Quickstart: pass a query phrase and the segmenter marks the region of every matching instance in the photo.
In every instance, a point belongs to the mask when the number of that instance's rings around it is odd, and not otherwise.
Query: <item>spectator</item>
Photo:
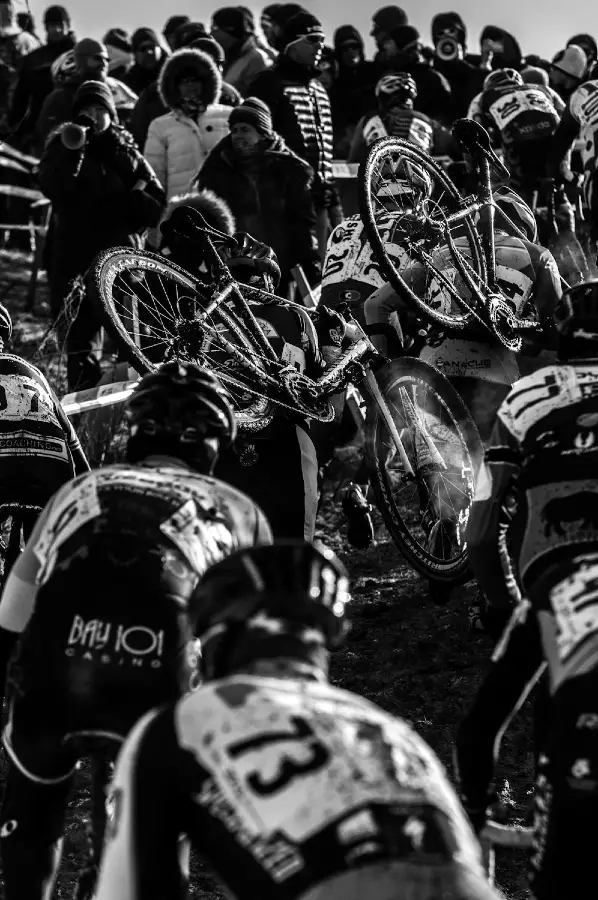
[[[46,43],[24,57],[21,64],[12,102],[9,124],[14,134],[14,143],[26,152],[40,154],[42,147],[35,134],[36,125],[46,97],[51,93],[53,86],[51,71],[52,63],[65,52],[74,48],[76,40],[70,28],[70,16],[63,6],[51,6],[46,9],[44,16],[44,24],[46,32]]]
[[[378,10],[372,18],[372,29],[370,33],[375,40],[378,51],[374,59],[378,78],[387,68],[387,59],[389,50],[392,46],[391,32],[396,28],[408,24],[408,19],[404,10],[397,6],[387,6]]]
[[[282,275],[279,293],[285,297],[291,278],[291,268],[300,263],[309,278],[317,279],[320,273],[315,227],[316,218],[311,193],[313,174],[309,166],[286,146],[282,138],[273,131],[271,113],[261,100],[251,97],[232,111],[229,119],[230,133],[211,151],[199,175],[198,186],[212,191],[226,202],[236,220],[236,228],[271,246],[277,256]]]
[[[288,19],[300,12],[305,12],[304,8],[298,4],[290,3],[275,3],[267,6],[262,10],[260,22],[261,27],[267,42],[273,51],[273,59],[275,60],[279,52],[284,49],[281,45],[282,35],[285,25]]]
[[[553,65],[549,70],[550,86],[556,91],[566,104],[572,94],[582,81],[588,68],[588,60],[586,54],[579,46],[571,44],[564,49],[558,52],[553,59]]]
[[[244,96],[250,84],[257,75],[270,65],[270,60],[265,53],[257,47],[252,16],[239,7],[223,7],[213,14],[211,33],[222,47],[225,54],[224,78]]]
[[[470,61],[489,71],[490,69],[513,68],[519,71],[523,66],[523,58],[520,46],[515,37],[503,29],[496,26],[488,25],[482,31],[480,37],[481,56],[470,57]]]
[[[334,154],[336,158],[346,158],[357,123],[374,105],[375,69],[374,63],[365,61],[364,43],[360,33],[352,25],[343,25],[334,32],[334,45],[338,68],[338,75],[330,93],[330,97],[334,135]]]
[[[404,25],[394,29],[386,48],[386,59],[387,71],[406,72],[411,75],[417,85],[417,98],[414,108],[440,123],[448,125],[452,125],[452,99],[449,83],[443,75],[433,69],[423,56],[419,32],[414,26]]]
[[[228,235],[232,236],[236,230],[236,223],[232,212],[223,199],[207,189],[199,191],[193,190],[184,194],[173,197],[168,205],[164,222],[168,222],[173,211],[180,207],[189,206],[200,212],[208,226]],[[198,266],[197,246],[179,241],[176,250],[176,256],[173,261],[202,280],[206,281],[212,277],[207,267]],[[168,241],[168,237],[163,237],[160,248],[160,253],[166,257],[174,257]],[[161,230],[166,230],[166,225],[163,225]]]
[[[330,95],[338,74],[338,67],[335,53],[333,48],[329,47],[324,47],[320,58],[317,64],[318,78],[330,97]]]
[[[131,131],[139,147],[144,148],[151,122],[168,111],[161,98],[158,83],[150,85],[142,94],[133,112],[131,123]],[[189,23],[189,27],[185,25],[181,27],[186,31],[178,34],[175,43],[180,45],[179,49],[188,46],[206,53],[211,57],[222,75],[225,60],[224,53],[219,43],[206,35],[192,39],[198,33],[191,27],[196,23]],[[219,103],[224,106],[236,107],[242,102],[242,98],[238,91],[227,83],[223,81]],[[184,42],[189,38],[190,44]]]
[[[106,81],[108,71],[109,59],[107,48],[103,43],[91,38],[84,38],[75,45],[73,63],[68,63],[64,53],[64,71],[61,75],[60,82],[45,99],[37,125],[38,137],[43,143],[56,127],[70,118],[73,100],[78,86],[87,80]],[[55,61],[56,66],[62,59],[62,57]]]
[[[574,44],[582,49],[586,55],[588,62],[588,68],[585,74],[589,77],[592,68],[598,59],[598,46],[595,40],[591,35],[582,33],[574,36],[567,42],[567,46]]]
[[[130,135],[116,124],[116,112],[110,88],[104,82],[88,81],[79,86],[72,105],[72,122],[63,124],[51,135],[40,163],[39,182],[44,194],[51,200],[56,218],[52,268],[51,305],[55,316],[61,311],[71,280],[85,272],[99,252],[117,245],[139,245],[139,237],[148,227],[157,225],[164,206],[164,194],[152,170],[134,145]],[[84,297],[67,334],[67,369],[69,389],[74,390],[94,386],[100,378],[99,364],[92,356],[94,339],[101,325]]]
[[[166,62],[160,75],[159,88],[162,100],[170,111],[154,120],[150,125],[144,153],[164,188],[168,201],[175,195],[185,193],[213,148],[228,132],[228,120],[232,109],[219,104],[222,80],[219,70],[209,55],[193,48],[184,48],[175,52]]]
[[[14,0],[0,0],[0,138],[7,136],[10,132],[9,118],[13,100],[13,95],[17,82],[17,74],[22,59],[40,46],[39,40],[21,29],[17,24]]]
[[[179,26],[172,37],[174,51],[189,46],[196,40],[209,36],[203,23],[190,21]]]
[[[179,27],[188,23],[191,21],[189,16],[185,15],[172,15],[166,22],[162,33],[170,50],[173,51],[179,48],[174,44],[174,35]]]
[[[309,13],[303,11],[288,20],[281,40],[285,47],[274,66],[258,75],[252,85],[252,94],[265,102],[271,111],[274,129],[291,149],[311,166],[314,172],[313,196],[317,217],[318,245],[323,260],[330,224],[333,228],[343,218],[332,176],[332,154],[333,144],[332,123],[329,97],[316,76],[316,65],[324,44],[324,32],[318,19]]]
[[[124,79],[125,83],[139,96],[146,87],[157,81],[165,58],[165,53],[154,30],[146,27],[136,29],[132,36],[132,48],[135,62]]]
[[[457,13],[449,12],[437,15],[432,19],[431,32],[434,49],[433,67],[444,76],[450,85],[452,97],[452,118],[455,119],[466,116],[469,105],[474,97],[482,90],[483,82],[487,71],[469,61],[465,53],[467,38],[466,25]]]
[[[107,49],[109,57],[109,62],[108,71],[109,75],[122,81],[133,66],[133,55],[131,38],[126,30],[119,28],[112,28],[104,35],[103,42]]]
[[[35,21],[33,15],[29,12],[22,12],[17,14],[17,26],[24,32],[26,32],[35,37],[38,42],[40,41],[39,37],[36,31]]]
[[[258,32],[257,24],[253,10],[246,6],[239,6],[238,8],[246,15],[247,15],[252,24],[253,31],[257,48],[267,59],[271,64],[275,60],[278,54],[270,45],[267,40],[263,39]]]

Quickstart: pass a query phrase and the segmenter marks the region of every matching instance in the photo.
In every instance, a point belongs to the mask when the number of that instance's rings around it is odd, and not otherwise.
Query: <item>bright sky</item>
[[[469,28],[469,48],[476,53],[479,30],[489,23],[512,31],[521,43],[524,53],[553,54],[564,45],[569,37],[581,31],[598,36],[598,7],[590,0],[553,0],[501,0],[500,5],[480,0],[398,0],[414,25],[419,28],[424,40],[429,41],[431,17],[436,13],[456,8]],[[227,4],[226,0],[114,0],[60,0],[70,10],[77,36],[101,36],[108,28],[119,26],[132,30],[141,24],[160,29],[167,17],[176,13],[185,13],[209,26],[210,15],[213,10]],[[372,12],[386,4],[389,0],[302,0],[301,4],[320,18],[330,37],[335,27],[341,24],[352,23],[365,35],[370,33]],[[52,0],[30,0],[31,8],[37,22],[41,24],[43,11]],[[259,3],[246,0],[246,4],[258,12],[269,0]],[[27,0],[17,0],[25,10]]]

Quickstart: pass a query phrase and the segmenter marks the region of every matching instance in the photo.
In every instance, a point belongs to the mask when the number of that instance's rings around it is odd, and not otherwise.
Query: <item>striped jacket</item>
[[[274,66],[259,74],[250,85],[247,94],[262,99],[271,109],[274,130],[281,136],[292,151],[309,163],[315,174],[314,188],[317,195],[319,188],[332,184],[333,136],[331,109],[327,92],[319,81],[307,69],[282,56]]]

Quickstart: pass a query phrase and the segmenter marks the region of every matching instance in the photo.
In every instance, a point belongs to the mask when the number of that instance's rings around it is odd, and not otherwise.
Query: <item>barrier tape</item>
[[[70,416],[124,402],[131,394],[139,382],[138,380],[132,380],[116,382],[100,385],[94,388],[67,394],[61,399],[61,404],[66,414]]]

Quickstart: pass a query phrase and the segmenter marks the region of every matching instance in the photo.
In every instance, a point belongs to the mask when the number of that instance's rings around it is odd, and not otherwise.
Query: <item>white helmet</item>
[[[385,180],[376,192],[377,199],[394,198],[403,195],[408,196],[411,204],[414,199],[421,200],[431,197],[433,190],[432,180],[428,172],[421,166],[404,157],[400,157],[396,163],[390,163],[384,167],[383,172],[389,168],[392,178]]]

